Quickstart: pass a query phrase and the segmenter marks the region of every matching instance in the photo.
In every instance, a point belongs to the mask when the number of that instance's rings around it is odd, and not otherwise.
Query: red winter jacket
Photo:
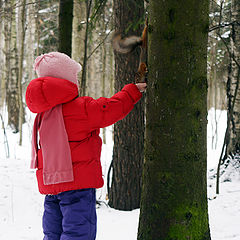
[[[115,123],[123,118],[133,109],[134,105],[142,96],[135,84],[131,84],[125,85],[123,89],[110,98],[100,98],[96,100],[90,97],[77,97],[78,93],[76,85],[67,80],[47,77],[31,80],[26,92],[26,102],[30,110],[35,113],[44,112],[59,104],[63,104],[62,111],[69,142],[73,167],[74,181],[48,185],[44,185],[43,180],[43,161],[41,148],[38,151],[37,156],[38,168],[36,173],[38,182],[39,191],[43,194],[56,194],[65,191],[87,188],[99,188],[103,186],[102,170],[100,160],[102,140],[99,136],[100,128],[106,127]]]

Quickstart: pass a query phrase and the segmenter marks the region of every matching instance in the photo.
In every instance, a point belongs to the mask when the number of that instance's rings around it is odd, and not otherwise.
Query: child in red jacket
[[[35,61],[35,69],[39,78],[31,80],[26,92],[26,101],[27,105],[32,112],[37,113],[34,124],[32,139],[32,155],[31,168],[37,168],[36,174],[40,193],[45,195],[43,222],[44,240],[94,240],[96,235],[96,228],[95,189],[103,186],[102,170],[100,160],[101,148],[102,142],[99,136],[100,128],[108,126],[122,119],[133,109],[134,105],[142,96],[141,92],[145,90],[147,83],[130,84],[126,85],[122,90],[110,98],[100,98],[95,100],[90,97],[78,97],[78,88],[77,73],[81,70],[81,66],[76,62],[63,53],[54,52],[39,56]]]

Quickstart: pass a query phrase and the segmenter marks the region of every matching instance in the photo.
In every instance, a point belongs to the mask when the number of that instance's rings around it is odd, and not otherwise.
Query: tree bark
[[[2,35],[3,29],[3,14],[0,14],[0,48],[3,49],[3,33]],[[3,72],[3,64],[4,64],[2,60],[2,51],[0,51],[0,78],[3,79],[4,79]],[[3,107],[3,104],[4,100],[2,95],[4,90],[1,87],[0,92],[0,107]],[[3,2],[4,1],[0,0],[0,9],[3,9]],[[0,86],[2,87],[2,79],[0,82]]]
[[[84,37],[86,25],[84,23],[86,19],[86,6],[85,1],[74,0],[73,17],[73,24],[72,43],[72,58],[76,61],[82,65],[83,64],[84,52]],[[81,83],[81,73],[79,73],[79,83]]]
[[[23,72],[23,68],[24,50],[25,37],[26,29],[25,25],[26,15],[26,0],[23,0],[21,10],[21,35],[20,44],[19,63],[18,82],[18,97],[19,105],[19,130],[20,136],[19,141],[19,145],[22,145],[22,127],[24,120],[23,98],[22,93],[22,88]]]
[[[88,50],[88,46],[89,28],[89,21],[92,5],[92,0],[85,0],[86,6],[86,21],[85,19],[86,24],[84,40],[84,54],[82,68],[82,74],[81,81],[80,94],[81,96],[85,96],[86,95],[86,91],[87,73],[87,64]]]
[[[107,58],[106,60],[107,51],[106,47],[107,47],[105,42],[104,42],[101,47],[101,56],[102,68],[101,85],[101,89],[102,89],[101,93],[102,97],[106,97],[105,93],[106,83],[106,73],[107,69],[106,62]],[[105,25],[104,18],[105,20],[105,15],[103,12],[102,18],[102,22],[100,27],[101,27],[103,37],[105,37],[106,33],[106,30]],[[106,144],[106,128],[104,128],[102,129],[103,139],[103,143]]]
[[[73,0],[60,0],[59,3],[59,44],[58,51],[66,54],[71,57],[72,45],[72,31],[73,11]]]
[[[143,177],[143,184],[140,217],[138,235],[138,240],[168,240],[172,239],[183,240],[211,240],[208,221],[206,168],[207,164],[207,146],[206,142],[207,122],[207,46],[208,24],[208,14],[209,0],[167,1],[151,0],[149,4],[149,45],[148,60],[149,66],[146,119],[145,154]]]
[[[4,50],[5,58],[4,77],[2,81],[2,88],[3,98],[6,103],[8,112],[8,125],[12,128],[13,132],[19,132],[19,110],[18,93],[17,76],[18,70],[18,66],[16,66],[17,61],[15,58],[17,52],[16,39],[16,12],[11,10],[13,5],[15,1],[9,0],[4,2],[4,12]]]
[[[113,174],[111,188],[109,195],[109,205],[115,209],[126,210],[131,210],[140,207],[141,183],[143,157],[144,127],[144,99],[142,99],[135,107],[133,111],[125,118],[114,125],[114,137],[113,160]],[[125,0],[121,1],[114,0],[115,27],[117,31],[130,35],[134,34],[139,36],[144,26],[137,27],[137,31],[133,29],[141,19],[144,23],[144,0],[130,1]],[[115,92],[119,91],[126,84],[134,82],[134,77],[138,67],[139,53],[137,50],[127,55],[122,55],[115,52]]]

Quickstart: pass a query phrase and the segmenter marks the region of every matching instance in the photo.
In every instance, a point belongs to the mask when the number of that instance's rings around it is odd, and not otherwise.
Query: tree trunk
[[[84,50],[84,40],[86,24],[84,24],[84,23],[86,19],[86,6],[85,1],[74,0],[73,17],[73,25],[72,44],[72,58],[76,61],[82,65],[83,64]],[[81,83],[81,71],[79,74],[79,83]]]
[[[131,210],[140,207],[141,182],[143,155],[144,129],[144,100],[142,99],[135,107],[133,111],[125,118],[114,125],[114,137],[113,160],[113,175],[110,193],[109,194],[109,205],[115,209],[126,210]],[[125,0],[121,1],[114,0],[114,6],[115,22],[116,30],[123,33],[130,29],[127,33],[128,35],[137,34],[139,35],[143,28],[138,28],[137,32],[133,30],[139,20],[144,21],[144,0],[130,1]],[[134,83],[134,77],[138,67],[139,53],[137,50],[127,55],[122,55],[115,52],[115,92],[120,91],[125,84]]]
[[[40,26],[39,19],[40,21],[39,14],[39,2],[38,2],[33,6],[35,6],[35,10],[34,8],[35,13],[35,15],[34,13],[35,18],[36,34],[35,32],[36,36],[36,56],[40,56],[39,55],[40,50],[39,52],[40,40]]]
[[[66,54],[71,57],[72,45],[72,31],[73,11],[73,0],[60,0],[59,3],[59,44],[58,51]]]
[[[12,6],[14,6],[14,1],[10,0],[6,1],[5,0],[4,11],[4,50],[5,58],[4,77],[2,81],[2,89],[6,89],[2,93],[7,106],[8,112],[8,125],[12,128],[13,132],[19,132],[19,109],[17,81],[17,67],[14,62],[16,54],[16,19],[15,15],[16,15],[15,11],[12,11]]]
[[[3,29],[3,14],[0,14],[0,49],[3,49],[3,33],[2,35]],[[5,79],[4,78],[3,73],[3,64],[4,64],[2,60],[2,51],[0,51],[0,79]],[[5,90],[4,90],[0,88],[0,104],[0,108],[4,106],[3,105],[4,100],[2,95]],[[0,0],[0,9],[3,9],[3,2],[4,1]],[[2,80],[0,82],[0,87],[2,86]]]
[[[138,240],[168,240],[172,239],[183,240],[211,240],[208,221],[206,169],[207,163],[207,146],[206,142],[207,122],[207,46],[208,24],[208,10],[209,4],[207,0],[165,1],[151,0],[149,6],[149,48],[148,57],[149,69],[147,97],[146,123],[145,154],[141,207],[138,236]]]
[[[18,88],[19,114],[19,132],[20,134],[19,145],[22,145],[22,127],[24,120],[23,98],[22,93],[23,68],[24,50],[25,37],[26,29],[25,25],[26,15],[26,0],[23,0],[21,10],[21,16],[20,20],[21,22],[21,31],[20,46],[19,61],[18,84]]]
[[[28,4],[27,8],[28,14],[26,14],[26,18],[27,26],[25,39],[27,48],[26,47],[24,56],[25,54],[26,63],[25,70],[28,74],[28,79],[31,80],[36,77],[35,76],[35,72],[33,66],[32,66],[35,59],[35,56],[39,56],[39,37],[38,18],[38,14],[37,7],[38,9],[38,4],[37,2],[35,7],[35,0],[28,0]],[[24,85],[23,86],[23,92],[25,92]]]
[[[86,24],[84,40],[84,54],[82,68],[82,72],[81,83],[80,92],[81,96],[85,96],[86,94],[86,90],[87,72],[87,65],[88,49],[88,45],[89,27],[89,21],[92,5],[92,0],[85,0],[86,8],[86,18],[85,22]]]
[[[235,153],[240,151],[240,92],[239,88],[240,70],[240,24],[239,26],[240,18],[240,4],[239,0],[232,0],[231,8],[232,14],[232,22],[236,23],[232,25],[231,38],[231,47],[232,55],[230,71],[230,78],[231,82],[230,87],[230,93],[228,99],[228,104],[229,108],[228,111],[228,115],[230,118],[230,135],[229,142],[227,146],[227,155],[234,155]],[[232,116],[230,113],[232,108]],[[236,90],[236,97],[234,97]]]
[[[101,85],[101,90],[102,88],[101,95],[102,97],[106,97],[105,93],[106,83],[106,73],[107,69],[106,62],[106,57],[107,51],[106,47],[107,47],[105,42],[104,42],[101,47],[101,56],[102,68]],[[104,18],[105,20],[105,15],[103,12],[102,19],[101,28],[103,37],[105,37],[106,33],[106,29],[104,29],[105,25]],[[106,128],[104,128],[102,129],[103,139],[103,143],[106,144]]]

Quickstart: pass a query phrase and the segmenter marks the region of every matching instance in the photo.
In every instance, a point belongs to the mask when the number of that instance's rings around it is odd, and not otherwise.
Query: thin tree
[[[143,105],[144,101],[143,98],[135,107],[133,111],[124,119],[114,125],[114,135],[113,162],[113,172],[111,188],[109,194],[109,205],[115,209],[128,210],[139,208],[140,204],[141,186],[141,178],[143,158],[144,126],[144,109]],[[114,5],[115,25],[116,31],[129,35],[136,34],[140,35],[144,25],[139,25],[140,22],[144,23],[144,4],[143,0],[131,1],[126,0],[120,1],[115,0]],[[126,55],[115,53],[115,92],[119,91],[125,84],[134,82],[134,77],[138,67],[139,52],[136,51]]]
[[[3,14],[0,13],[0,48],[2,48],[2,41],[3,33],[2,35],[3,29]],[[3,91],[2,87],[2,83],[0,80],[0,107],[4,106],[3,105],[3,98],[2,94],[4,93],[2,93]],[[0,61],[0,78],[3,79],[3,63],[4,62]],[[4,1],[0,0],[0,9],[4,8],[3,7],[3,2]],[[0,59],[2,59],[2,51],[0,51]]]
[[[101,93],[102,97],[103,97],[107,96],[105,95],[106,81],[107,59],[106,54],[107,56],[107,47],[105,43],[103,43],[101,49],[101,56],[102,68],[101,85],[102,90]],[[105,36],[107,31],[106,26],[104,21],[105,17],[105,15],[103,12],[102,19],[102,23],[100,27],[101,27],[103,31],[103,35]],[[103,128],[102,132],[103,136],[103,143],[106,144],[106,128]]]
[[[138,236],[138,240],[168,240],[172,239],[185,240],[211,240],[208,221],[207,188],[206,174],[207,168],[207,146],[206,142],[207,122],[207,45],[209,0],[165,1],[152,0],[149,4],[149,47],[148,58],[149,67],[146,120],[145,155],[143,178],[143,183],[141,207]]]
[[[230,107],[233,108],[232,115],[230,115],[230,134],[229,143],[227,146],[227,155],[231,154],[232,156],[239,152],[240,152],[240,93],[239,89],[240,69],[240,2],[237,0],[232,0],[231,7],[231,17],[233,23],[231,29],[231,36],[230,47],[232,55],[231,58],[230,78],[231,79],[230,92],[228,96],[228,106],[232,106]],[[228,114],[229,116],[229,111]]]
[[[24,48],[26,29],[25,23],[26,15],[26,0],[23,0],[21,10],[21,19],[20,17],[21,25],[21,35],[20,44],[19,63],[18,82],[18,88],[19,114],[19,132],[20,134],[19,145],[22,145],[22,127],[24,119],[23,99],[22,92],[22,87],[23,69],[24,52]]]
[[[84,43],[85,30],[86,24],[84,24],[86,19],[86,6],[85,1],[74,0],[73,17],[73,27],[72,32],[73,30],[72,39],[72,58],[76,61],[82,64],[83,63]]]
[[[81,85],[80,92],[81,90],[81,96],[85,96],[86,94],[86,89],[87,71],[87,62],[88,46],[89,28],[90,23],[89,20],[91,12],[92,6],[92,0],[85,0],[86,8],[86,18],[85,22],[86,24],[85,30],[84,45],[84,54],[82,66],[82,70]]]
[[[8,113],[8,125],[12,127],[13,132],[19,132],[19,109],[18,94],[17,73],[18,69],[17,62],[18,62],[16,56],[17,56],[16,37],[16,8],[12,9],[16,1],[7,0],[4,4],[4,50],[3,50],[5,57],[4,77],[2,79],[2,100],[6,102]]]
[[[60,0],[59,3],[59,42],[58,51],[66,54],[71,57],[72,47],[72,31],[73,11],[73,0]]]

